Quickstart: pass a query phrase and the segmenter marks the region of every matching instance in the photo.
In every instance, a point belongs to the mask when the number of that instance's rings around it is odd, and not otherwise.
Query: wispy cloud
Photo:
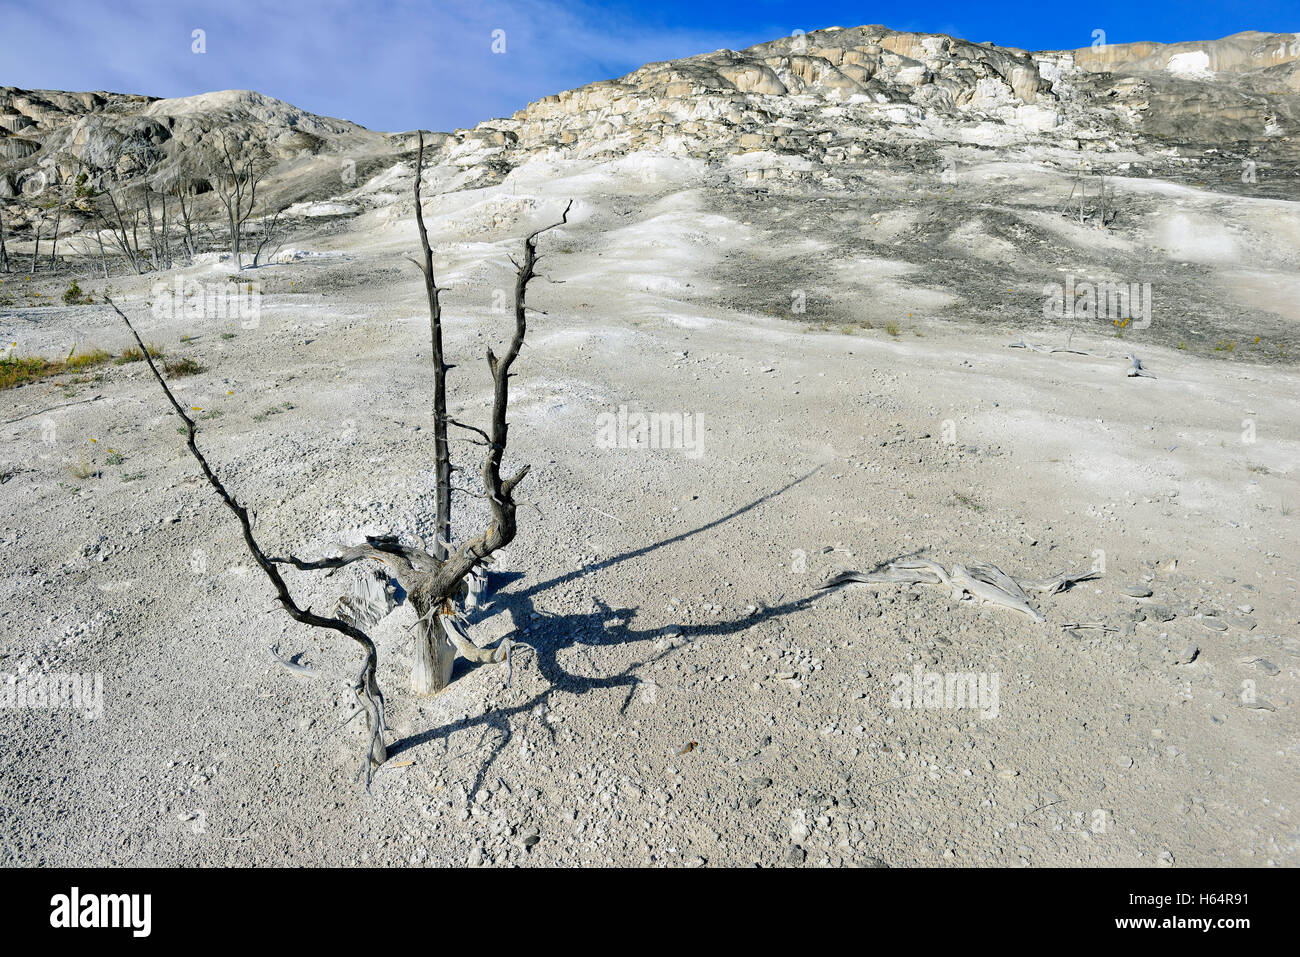
[[[797,5],[775,0],[503,0],[57,0],[0,0],[0,85],[182,96],[230,88],[254,89],[315,112],[349,119],[376,129],[455,128],[510,113],[545,95],[632,71],[646,62],[688,56],[725,47],[737,49],[802,30],[859,25],[866,19],[898,29],[941,32],[1030,49],[1054,49],[1088,46],[1093,28],[1105,28],[1110,42],[1212,38],[1247,29],[1294,30],[1295,0],[1240,0],[1232,4],[1189,6],[1182,0],[1155,0],[1136,6],[1124,0],[1097,0],[1081,12],[1077,5],[1036,5],[1030,14],[1011,5],[972,4],[967,0],[929,0],[923,5],[901,0],[866,6],[846,0],[805,0]],[[192,30],[205,30],[207,53],[191,53]],[[492,53],[493,30],[505,31],[505,54]]]
[[[2,1],[0,11],[6,29],[0,40],[0,84],[53,89],[103,89],[160,96],[182,96],[219,89],[251,88],[313,111],[349,119],[375,129],[452,128],[511,113],[541,96],[631,71],[645,62],[691,55],[725,46],[745,46],[780,34],[785,28],[726,30],[646,26],[627,15],[589,5],[548,0],[454,0],[436,5],[394,0],[362,6],[342,0],[227,0],[221,3],[176,4],[165,0],[128,0],[110,5],[83,0],[45,5]],[[204,30],[205,53],[192,53],[194,30]],[[503,30],[504,53],[493,53],[493,34]]]

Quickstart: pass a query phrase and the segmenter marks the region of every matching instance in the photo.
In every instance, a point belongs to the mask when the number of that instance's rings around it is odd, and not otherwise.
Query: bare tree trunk
[[[9,261],[7,249],[5,243],[5,237],[3,217],[3,210],[0,208],[0,268],[6,273],[10,272]]]
[[[141,256],[139,240],[139,225],[140,209],[132,209],[133,217],[131,232],[131,237],[133,242],[134,258],[135,262],[141,262]]]
[[[429,310],[433,365],[435,374],[434,393],[434,429],[437,502],[436,507],[436,537],[442,541],[435,542],[434,555],[440,560],[446,557],[446,547],[451,541],[451,466],[447,433],[448,423],[446,399],[446,375],[450,367],[446,364],[443,346],[440,302],[439,298],[441,290],[437,285],[432,262],[432,255],[422,211],[421,192],[424,148],[423,131],[419,135],[419,152],[414,189],[415,197],[415,212],[423,258],[418,264],[424,276]]]
[[[446,364],[443,345],[440,300],[422,208],[421,187],[424,150],[423,131],[419,135],[419,150],[414,188],[415,212],[423,259],[417,263],[424,278],[429,311],[434,379],[434,424],[436,500],[434,558],[445,560],[451,541],[451,464],[449,451],[446,394],[446,376],[450,367]],[[412,688],[417,694],[428,695],[442,689],[449,683],[456,651],[435,619],[426,618],[423,611],[417,636],[416,663],[412,673]]]
[[[50,266],[52,271],[56,270],[57,266],[57,249],[58,235],[61,218],[62,205],[61,204],[56,207],[56,211],[51,242]]]
[[[45,217],[43,211],[38,217],[33,227],[35,236],[31,264],[30,273],[34,275],[37,270],[39,250],[40,234],[40,229],[43,223]]]
[[[430,696],[446,688],[450,683],[457,650],[441,627],[442,613],[428,617],[422,616],[417,626],[416,641],[416,655],[411,676],[411,688],[416,694]]]
[[[152,268],[157,271],[160,267],[159,251],[150,196],[147,186],[144,193],[146,223],[149,240],[149,252]]]
[[[97,229],[96,233],[101,259],[101,263],[105,280],[109,280],[109,271],[102,234],[102,230]]]
[[[185,237],[185,247],[188,262],[192,262],[197,249],[192,227],[191,209],[194,203],[186,204],[185,187],[178,185],[175,194],[178,200]]]
[[[161,225],[162,259],[165,268],[169,270],[172,268],[172,259],[168,234],[166,192],[160,193],[161,211]]]
[[[229,149],[224,133],[220,133],[219,140],[222,150],[221,167],[212,180],[214,191],[226,211],[232,254],[237,270],[242,270],[242,235],[243,225],[251,215],[256,204],[256,193],[259,177],[256,165],[251,157],[237,161]]]

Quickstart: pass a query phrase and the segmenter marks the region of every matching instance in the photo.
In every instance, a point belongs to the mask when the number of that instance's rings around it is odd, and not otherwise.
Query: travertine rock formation
[[[897,32],[880,25],[791,36],[740,51],[725,50],[644,66],[628,75],[543,98],[510,117],[429,138],[449,189],[489,185],[532,156],[605,159],[643,149],[725,163],[737,183],[803,183],[834,191],[893,161],[922,171],[938,168],[947,148],[1068,150],[1104,164],[1106,157],[1162,175],[1192,176],[1203,162],[1249,160],[1271,167],[1271,188],[1281,188],[1294,177],[1300,152],[1300,37],[1243,33],[1213,42],[1116,44],[1078,50],[1033,53],[934,34]],[[321,118],[251,91],[229,91],[171,100],[107,93],[66,93],[0,88],[0,198],[17,196],[25,170],[40,169],[55,183],[85,172],[92,187],[181,175],[203,187],[203,171],[214,155],[218,130],[275,169],[288,200],[325,197],[338,182],[337,162],[388,163],[413,147],[413,134],[380,135],[343,121]],[[309,159],[335,157],[332,180]]]

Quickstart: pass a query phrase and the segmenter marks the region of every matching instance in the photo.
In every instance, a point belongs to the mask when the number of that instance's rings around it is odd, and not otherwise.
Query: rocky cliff
[[[1221,181],[1230,189],[1234,171],[1247,161],[1271,169],[1264,191],[1293,190],[1300,161],[1300,37],[1247,32],[1213,42],[1112,44],[1072,51],[1031,52],[933,34],[896,32],[881,25],[789,36],[740,51],[724,50],[641,67],[628,75],[546,97],[507,118],[489,120],[472,129],[431,135],[434,161],[449,170],[448,188],[489,185],[531,157],[605,159],[642,150],[728,162],[730,175],[740,183],[809,184],[830,190],[850,188],[881,168],[937,170],[949,147],[1013,153],[1031,148],[1054,164],[1194,181]],[[377,163],[411,150],[414,134],[376,134],[348,122],[319,117],[254,92],[229,91],[171,100],[119,94],[29,91],[0,87],[0,196],[22,203],[22,181],[38,170],[55,183],[84,172],[92,186],[184,176],[202,185],[221,133],[278,173],[286,201],[306,198],[338,185],[338,162]],[[333,157],[326,177],[317,158]]]

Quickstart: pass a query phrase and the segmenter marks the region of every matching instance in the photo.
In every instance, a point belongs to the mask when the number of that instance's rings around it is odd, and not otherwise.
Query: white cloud
[[[160,96],[182,96],[228,88],[254,89],[315,112],[349,119],[377,129],[453,128],[508,114],[547,94],[629,72],[645,62],[692,55],[726,46],[744,46],[789,32],[781,27],[746,34],[651,27],[592,5],[541,0],[453,0],[436,5],[403,0],[364,5],[335,0],[229,0],[223,3],[179,4],[162,0],[128,0],[110,5],[82,0],[7,7],[0,45],[0,84],[51,89],[103,89]],[[191,53],[191,32],[197,28],[206,31],[206,54]],[[506,53],[492,54],[492,30],[505,30]]]

